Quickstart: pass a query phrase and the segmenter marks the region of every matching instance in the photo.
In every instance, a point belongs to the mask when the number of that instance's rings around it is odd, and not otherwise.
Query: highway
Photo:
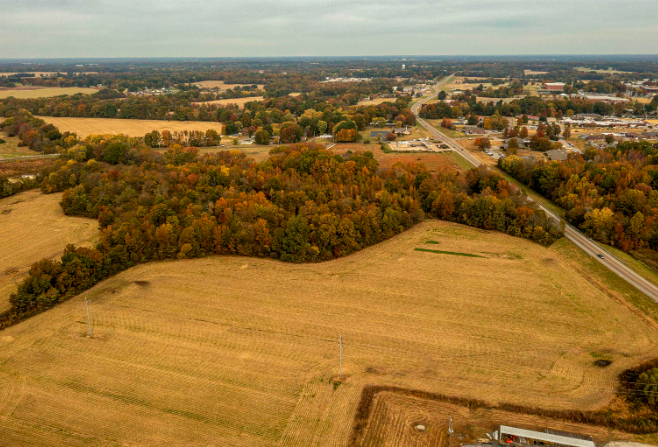
[[[582,233],[539,202],[535,201],[542,210],[546,212],[548,216],[558,222],[563,222],[565,226],[565,237],[590,256],[602,264],[618,276],[626,281],[654,301],[658,303],[658,287],[650,282],[630,268],[623,262],[601,247]],[[461,156],[473,166],[477,167],[484,164],[456,141],[437,130],[419,116],[421,106],[436,97],[439,87],[448,82],[453,75],[444,78],[436,84],[432,93],[412,106],[412,111],[416,117],[418,123],[426,129],[432,137],[440,141]]]

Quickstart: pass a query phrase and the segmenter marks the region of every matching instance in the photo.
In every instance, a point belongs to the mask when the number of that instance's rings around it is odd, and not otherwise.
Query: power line
[[[89,330],[90,337],[93,337],[93,333],[92,326],[90,319],[90,316],[88,304],[90,301],[85,298],[85,303],[87,314],[89,329]]]
[[[342,342],[342,331],[340,332],[339,343],[339,379],[342,380],[342,349],[343,351]]]

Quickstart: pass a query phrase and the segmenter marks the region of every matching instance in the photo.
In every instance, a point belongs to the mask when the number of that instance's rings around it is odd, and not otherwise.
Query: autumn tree
[[[271,135],[266,131],[264,130],[260,130],[255,133],[255,140],[256,144],[262,145],[266,145],[270,144]]]
[[[161,140],[161,135],[159,131],[155,130],[151,132],[147,133],[144,137],[144,143],[153,148],[158,147],[159,147],[160,144],[162,139]]]
[[[491,148],[491,143],[489,139],[489,138],[484,137],[480,137],[475,139],[474,144],[477,147],[483,150],[485,150],[489,148]]]
[[[351,129],[343,128],[337,131],[335,135],[335,141],[338,142],[355,142],[356,140],[356,136],[357,134],[355,129]],[[387,136],[388,138],[388,133]]]
[[[294,123],[285,123],[281,128],[280,133],[281,141],[284,143],[292,143],[300,141],[303,135],[303,129],[298,125]]]

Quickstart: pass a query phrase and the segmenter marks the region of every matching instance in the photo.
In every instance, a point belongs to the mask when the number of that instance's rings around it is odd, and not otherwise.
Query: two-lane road
[[[630,284],[653,300],[658,302],[658,287],[637,273],[620,260],[608,252],[571,225],[565,222],[565,237],[621,278]],[[424,127],[431,135],[457,153],[475,167],[482,165],[481,161],[456,141],[437,130],[419,116],[420,109],[425,103],[434,98],[440,86],[448,82],[452,75],[442,79],[436,84],[433,92],[427,97],[419,101],[412,106],[412,111],[416,117],[418,123]],[[537,201],[538,206],[543,210],[553,219],[558,222],[563,221],[559,216]]]

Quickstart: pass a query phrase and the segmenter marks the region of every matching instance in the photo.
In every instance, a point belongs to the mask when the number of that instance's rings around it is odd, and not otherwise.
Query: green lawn
[[[447,129],[438,125],[440,126],[434,126],[437,130],[449,137],[454,139],[455,138],[462,138],[467,136],[462,131]]]
[[[5,143],[0,144],[0,158],[15,158],[24,156],[29,155],[40,155],[40,152],[36,152],[31,150],[27,147],[19,147],[18,145],[20,141],[17,137],[8,137],[5,132],[0,132],[0,139],[5,140]]]

